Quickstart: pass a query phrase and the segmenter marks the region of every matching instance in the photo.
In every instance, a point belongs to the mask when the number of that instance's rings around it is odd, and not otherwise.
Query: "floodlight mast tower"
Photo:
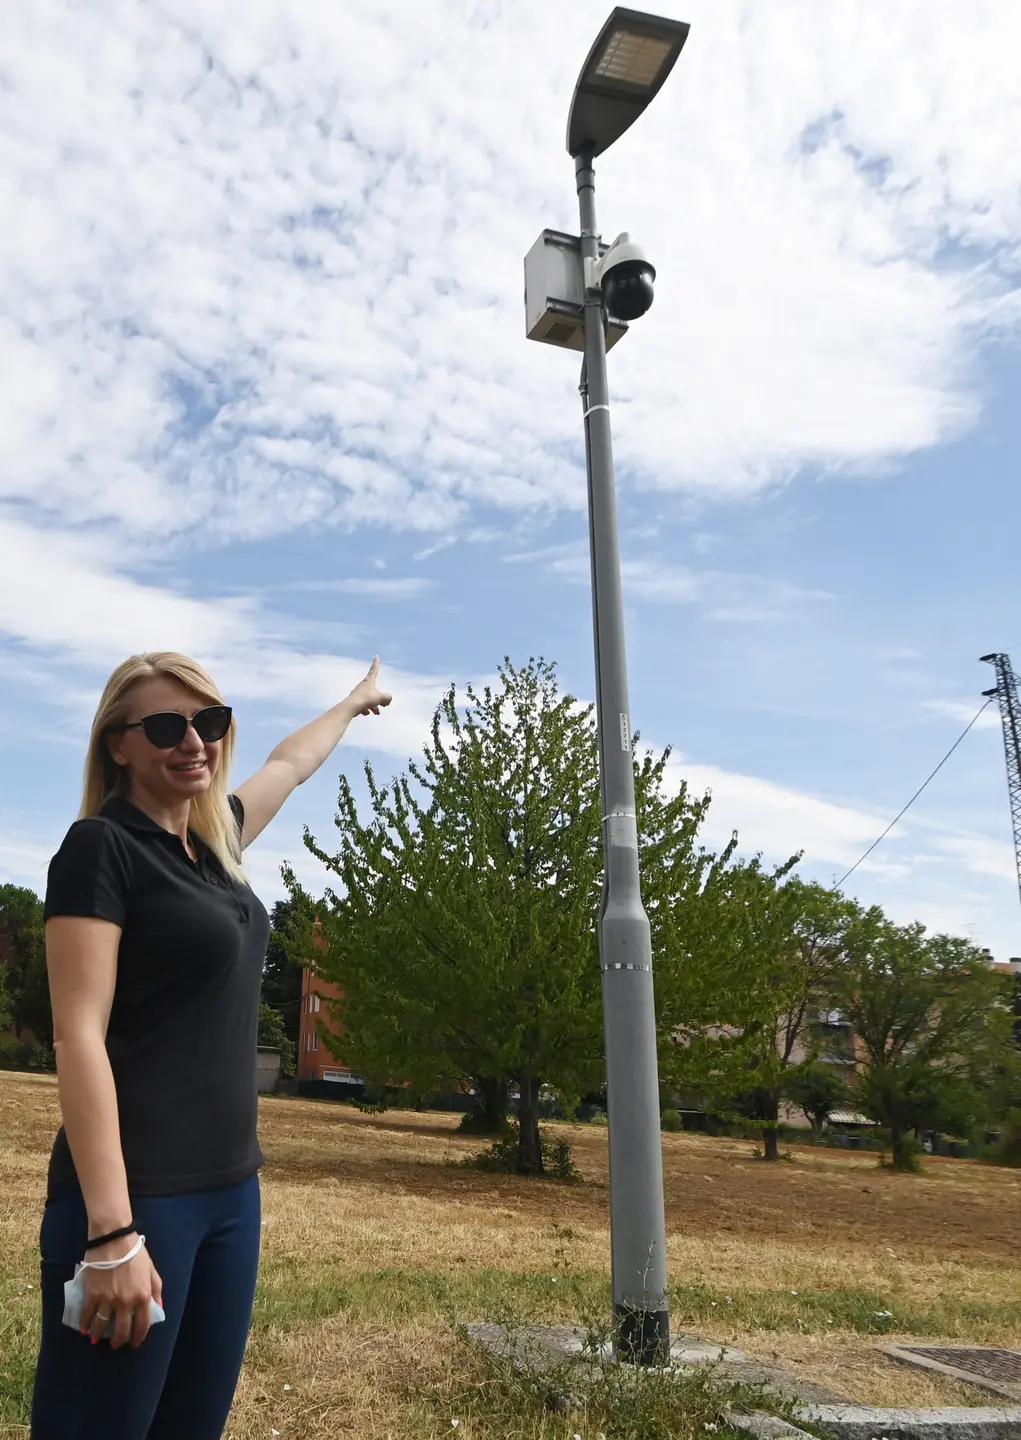
[[[997,698],[1000,712],[1005,752],[1009,801],[1012,821],[1019,892],[1021,896],[1021,703],[1018,696],[1018,677],[1014,674],[1008,654],[1003,653],[991,653],[981,657],[981,661],[994,666],[997,683],[995,687],[983,692],[984,696]]]

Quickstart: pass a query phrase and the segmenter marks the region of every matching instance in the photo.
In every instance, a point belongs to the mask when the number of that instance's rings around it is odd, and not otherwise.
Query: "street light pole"
[[[604,881],[599,923],[599,946],[604,1017],[609,1133],[614,1348],[620,1359],[643,1364],[664,1362],[669,1353],[666,1247],[657,1053],[650,925],[641,899],[636,810],[617,521],[607,379],[602,291],[588,288],[584,301],[584,360],[581,381],[587,461],[598,737],[603,821]],[[588,148],[575,157],[582,261],[599,259],[592,150]]]
[[[584,352],[581,385],[586,443],[604,875],[599,921],[599,948],[604,1019],[609,1137],[614,1350],[619,1359],[646,1365],[665,1362],[670,1347],[659,1092],[650,926],[641,898],[632,736],[628,696],[620,564],[605,352],[652,305],[655,271],[641,248],[624,232],[609,246],[601,245],[595,215],[594,162],[642,115],[669,76],[690,32],[685,22],[616,6],[601,29],[579,73],[568,116],[567,149],[575,162],[581,239],[545,229],[525,259],[526,334],[532,339]]]

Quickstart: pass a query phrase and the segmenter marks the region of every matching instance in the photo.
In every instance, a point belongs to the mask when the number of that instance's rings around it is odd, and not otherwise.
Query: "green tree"
[[[987,1094],[1011,1046],[1012,1019],[1008,987],[975,946],[960,937],[927,934],[923,925],[895,926],[876,908],[860,913],[847,932],[845,954],[838,973],[838,1004],[856,1034],[859,1051],[857,1104],[890,1133],[892,1167],[905,1171],[916,1167],[914,1138],[920,1130],[932,1129],[964,1134],[984,1115]]]
[[[468,689],[463,710],[452,686],[437,709],[422,760],[385,786],[366,765],[372,817],[363,825],[346,776],[339,782],[340,851],[331,856],[309,836],[306,843],[340,882],[314,905],[290,876],[291,893],[307,918],[318,914],[327,946],[316,967],[344,992],[330,1007],[342,1028],[337,1055],[370,1080],[408,1083],[416,1093],[470,1084],[475,1076],[505,1080],[519,1091],[519,1170],[542,1174],[538,1104],[542,1083],[571,1095],[598,1083],[601,1071],[601,1018],[594,922],[600,875],[598,786],[592,713],[558,691],[554,666],[538,659],[519,669],[505,661],[497,688]]]
[[[295,928],[294,905],[290,900],[281,900],[274,904],[271,911],[271,934],[263,971],[261,998],[264,1003],[273,1007],[281,1016],[287,1038],[296,1049],[300,1028],[303,957],[293,951]]]
[[[7,978],[4,968],[0,967],[0,1035],[10,1029],[13,1023],[13,1005],[7,987]]]
[[[19,1038],[27,1028],[46,1046],[52,1046],[53,1032],[45,954],[43,903],[32,889],[8,884],[0,885],[0,993],[6,997],[5,1005],[9,1015],[8,1021]]]
[[[287,1036],[282,1015],[273,1007],[262,1001],[259,1012],[258,1045],[275,1048],[280,1051],[281,1061],[280,1074],[286,1078],[295,1075],[296,1046]]]
[[[681,897],[671,942],[664,950],[659,966],[661,1073],[675,1084],[699,1095],[716,1113],[744,1116],[760,1131],[766,1160],[777,1160],[779,1113],[789,1070],[813,1057],[817,1046],[815,1023],[820,1010],[826,1009],[851,907],[835,892],[790,876],[797,857],[770,871],[759,860],[733,861],[733,846],[704,868],[701,889]]]
[[[602,883],[601,815],[593,712],[559,691],[554,665],[537,659],[519,669],[505,660],[496,687],[467,691],[463,709],[452,686],[437,711],[423,760],[385,787],[366,766],[372,816],[362,823],[348,781],[341,779],[339,809],[340,850],[332,856],[308,836],[309,847],[339,880],[320,906],[303,893],[292,875],[289,885],[308,922],[318,914],[328,946],[318,968],[344,992],[332,1008],[344,1031],[337,1044],[346,1063],[371,1079],[408,1082],[419,1094],[447,1085],[512,1086],[518,1093],[518,1165],[521,1173],[542,1173],[538,1094],[545,1083],[567,1102],[602,1085],[604,1065],[596,930]],[[640,816],[648,815],[647,844],[663,873],[673,852],[691,851],[698,818],[684,793],[671,799],[662,794],[666,755],[637,765]]]
[[[819,1138],[830,1115],[848,1102],[850,1091],[839,1070],[825,1061],[816,1059],[795,1066],[788,1072],[784,1082],[784,1096],[801,1109],[811,1124],[814,1135]]]

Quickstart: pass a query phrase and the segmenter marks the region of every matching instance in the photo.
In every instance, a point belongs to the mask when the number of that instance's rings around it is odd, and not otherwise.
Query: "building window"
[[[314,998],[314,1010],[317,1014],[320,1010],[320,996],[317,994]]]
[[[317,1052],[318,1048],[318,1034],[314,1033],[311,1038],[312,1038],[312,1049]]]

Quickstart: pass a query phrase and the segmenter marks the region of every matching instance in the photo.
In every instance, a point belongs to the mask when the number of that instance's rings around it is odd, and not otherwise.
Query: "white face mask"
[[[133,1250],[119,1260],[110,1262],[77,1262],[74,1277],[64,1284],[65,1302],[62,1323],[80,1332],[84,1295],[85,1270],[89,1268],[104,1269],[113,1269],[133,1258],[141,1249],[145,1242],[144,1236],[140,1236]],[[155,1299],[150,1300],[150,1325],[165,1321],[165,1313]],[[116,1317],[112,1315],[101,1338],[112,1339],[116,1326]]]

